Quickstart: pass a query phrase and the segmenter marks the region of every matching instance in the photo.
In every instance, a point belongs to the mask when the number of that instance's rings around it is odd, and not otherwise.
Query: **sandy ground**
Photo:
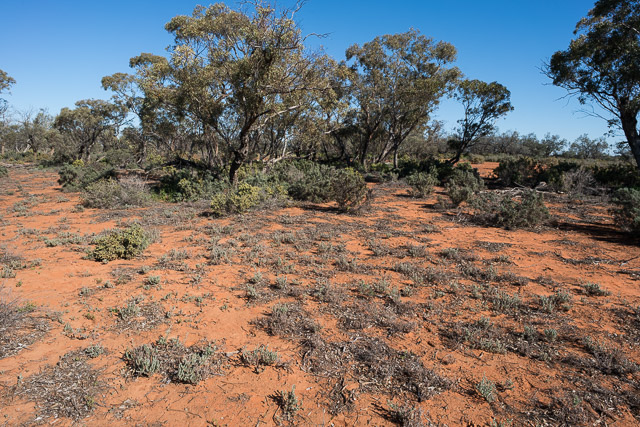
[[[9,177],[0,179],[0,247],[4,252],[2,301],[14,301],[28,313],[12,341],[19,344],[0,358],[0,424],[115,425],[388,425],[421,421],[428,425],[640,425],[640,348],[640,251],[636,243],[615,228],[607,207],[594,200],[573,200],[557,195],[547,199],[554,218],[549,226],[536,230],[515,231],[474,225],[464,213],[434,209],[438,192],[426,200],[409,198],[403,185],[376,185],[371,210],[360,215],[340,214],[330,205],[290,206],[221,219],[206,217],[206,205],[157,203],[145,209],[112,210],[79,209],[79,194],[61,192],[55,172],[11,167]],[[205,341],[215,344],[216,367],[198,384],[179,383],[171,374],[158,372],[148,377],[136,375],[124,357],[128,349],[175,338],[186,347]],[[159,236],[139,258],[101,263],[85,257],[95,234],[136,221]],[[278,353],[278,361],[270,366],[254,366],[242,355],[263,345]],[[89,370],[65,376],[63,356],[71,354]],[[130,303],[141,309],[127,320],[118,313]],[[84,348],[97,345],[105,351],[95,357],[85,357]],[[72,384],[86,384],[86,396],[73,394]],[[287,406],[283,398],[293,389],[297,401]],[[12,268],[6,267],[9,254],[22,260]],[[495,165],[484,164],[478,168],[487,177]]]

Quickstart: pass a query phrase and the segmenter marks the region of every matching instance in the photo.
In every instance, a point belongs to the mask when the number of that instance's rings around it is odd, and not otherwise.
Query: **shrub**
[[[337,202],[339,209],[346,211],[352,211],[360,207],[367,197],[367,187],[363,177],[359,172],[352,168],[341,169],[336,170],[332,177],[331,186],[332,199]]]
[[[215,216],[221,216],[232,213],[242,213],[255,206],[260,202],[260,188],[241,182],[235,190],[230,190],[218,193],[212,198],[211,204],[211,208]]]
[[[596,182],[591,171],[583,167],[578,168],[578,169],[562,173],[560,189],[567,192],[570,196],[582,196],[593,192]]]
[[[308,161],[298,161],[285,164],[281,164],[273,172],[278,180],[288,184],[287,192],[294,200],[309,201],[315,203],[321,203],[331,200],[332,178],[336,170],[329,166]]]
[[[476,170],[470,169],[464,167],[454,169],[452,174],[445,185],[445,188],[449,197],[456,206],[460,205],[463,202],[468,200],[478,191],[484,188],[484,183]]]
[[[522,157],[515,159],[507,159],[500,162],[498,167],[494,170],[494,174],[499,178],[503,185],[508,186],[518,185],[532,187],[539,183],[539,177],[543,170],[543,165],[532,158],[528,157]]]
[[[0,178],[8,176],[8,169],[5,167],[1,165],[0,166]]]
[[[433,168],[428,172],[430,173],[419,172],[412,175],[406,178],[407,184],[411,186],[410,194],[414,197],[422,198],[432,193],[433,187],[439,183],[437,175],[437,169]]]
[[[471,203],[475,211],[474,218],[479,222],[490,225],[494,225],[508,229],[523,228],[530,228],[541,224],[549,218],[549,212],[544,203],[544,199],[541,193],[529,190],[522,195],[520,201],[514,200],[511,196],[505,195],[498,195],[494,193],[484,193],[477,197],[472,199]]]
[[[624,229],[637,235],[640,234],[640,190],[629,188],[623,188],[615,191],[612,201],[617,207],[612,209],[614,217],[616,223]]]
[[[216,179],[210,172],[206,171],[195,170],[191,168],[184,168],[178,169],[174,167],[168,167],[164,169],[165,174],[161,178],[156,190],[161,198],[168,201],[175,202],[205,200],[222,191],[228,187],[228,181]]]
[[[150,201],[150,195],[147,190],[146,183],[140,178],[134,177],[130,177],[119,181],[113,179],[101,180],[88,185],[82,196],[82,203],[85,207],[106,209],[113,208],[136,206],[146,206]]]
[[[82,161],[74,161],[73,163],[64,165],[59,171],[59,177],[58,182],[62,187],[64,191],[75,192],[81,191],[85,189],[91,184],[97,181],[110,178],[115,178],[115,171],[111,166],[101,163],[97,163],[85,165]]]
[[[626,163],[616,163],[605,166],[600,166],[596,165],[593,169],[593,175],[597,182],[608,187],[615,188],[619,188],[623,187],[627,188],[636,187],[640,187],[640,175],[637,168],[634,164]]]
[[[211,201],[211,209],[214,216],[222,216],[228,214],[243,213],[267,201],[281,200],[286,197],[286,191],[282,185],[269,185],[262,187],[255,186],[245,182],[240,182],[236,189],[231,189],[215,194]]]
[[[118,259],[131,259],[141,254],[151,242],[151,238],[140,225],[135,224],[126,229],[118,231],[114,231],[104,236],[99,237],[93,242],[97,247],[89,254],[94,260],[106,262]]]

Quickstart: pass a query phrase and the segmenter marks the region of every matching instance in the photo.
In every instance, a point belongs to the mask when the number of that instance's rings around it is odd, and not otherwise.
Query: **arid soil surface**
[[[81,209],[79,194],[61,192],[55,172],[12,166],[8,177],[0,178],[0,404],[0,424],[115,425],[449,425],[640,425],[640,250],[637,243],[615,227],[606,205],[597,200],[573,200],[563,195],[549,195],[547,202],[553,216],[549,225],[537,230],[511,230],[475,225],[464,209],[437,210],[438,191],[428,199],[409,198],[403,184],[375,184],[370,209],[358,215],[341,214],[330,205],[299,204],[219,219],[207,216],[207,204],[155,204],[147,208],[123,210]],[[86,258],[95,235],[136,222],[158,237],[139,258],[102,263]],[[486,177],[495,165],[479,165]]]

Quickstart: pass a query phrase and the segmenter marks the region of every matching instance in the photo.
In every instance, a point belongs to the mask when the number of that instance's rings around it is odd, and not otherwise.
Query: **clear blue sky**
[[[602,120],[577,112],[582,107],[574,100],[560,99],[567,93],[552,86],[539,69],[554,52],[568,47],[576,23],[593,5],[593,0],[546,0],[530,1],[508,0],[464,0],[452,1],[430,0],[391,1],[375,0],[309,0],[297,16],[305,33],[326,33],[327,37],[311,43],[322,44],[330,55],[342,60],[346,48],[353,43],[363,44],[378,35],[403,32],[412,27],[435,39],[451,42],[458,50],[458,66],[467,77],[500,82],[510,89],[515,110],[498,123],[501,130],[517,130],[522,133],[535,133],[541,136],[548,132],[572,140],[585,132],[593,138],[603,136],[608,129]],[[109,94],[100,88],[101,77],[118,72],[128,72],[128,59],[142,52],[161,54],[172,41],[163,26],[173,15],[190,14],[198,2],[182,0],[130,1],[13,0],[4,2],[0,19],[0,67],[18,81],[6,99],[17,110],[47,108],[51,114],[57,114],[62,107],[72,107],[77,100],[91,98],[108,98]],[[444,102],[434,118],[444,120],[450,130],[460,117],[461,109],[452,102]],[[281,0],[279,4],[291,5],[291,0]]]

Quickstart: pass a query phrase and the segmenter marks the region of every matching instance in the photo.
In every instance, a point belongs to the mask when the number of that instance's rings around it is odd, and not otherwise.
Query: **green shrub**
[[[453,204],[457,206],[463,202],[468,200],[478,191],[484,188],[484,182],[476,170],[463,167],[456,167],[445,185],[445,189]]]
[[[411,186],[410,194],[414,197],[422,198],[427,196],[433,192],[434,186],[439,184],[436,168],[432,168],[429,173],[421,172],[416,173],[406,178],[407,184]]]
[[[101,180],[88,185],[82,196],[82,203],[85,207],[106,209],[135,206],[145,206],[149,203],[151,199],[144,180],[132,177],[120,181],[113,179]]]
[[[281,186],[274,186],[260,187],[251,185],[246,182],[240,182],[236,189],[229,189],[226,191],[217,193],[212,198],[210,207],[214,216],[223,216],[228,214],[243,213],[256,206],[270,199],[277,199],[282,198],[285,194],[285,189]]]
[[[640,190],[629,188],[621,188],[615,192],[612,200],[616,207],[612,210],[616,224],[620,226],[627,231],[629,231],[637,235],[640,234]]]
[[[283,164],[274,172],[278,180],[288,184],[287,192],[294,200],[309,201],[313,203],[319,203],[326,202],[332,199],[332,178],[336,170],[329,166],[309,161],[298,161],[287,164]]]
[[[636,165],[628,163],[616,163],[604,166],[596,165],[593,168],[593,175],[597,182],[605,186],[612,188],[627,188],[640,187],[640,173],[639,173]]]
[[[115,178],[115,171],[112,167],[102,163],[97,163],[84,165],[83,161],[76,161],[71,164],[65,164],[59,171],[59,177],[58,182],[62,187],[64,191],[75,192],[81,191],[85,189],[91,184],[100,180],[111,178]]]
[[[427,172],[431,173],[434,169],[436,171],[438,180],[441,182],[445,182],[453,172],[454,166],[447,162],[436,158],[432,158],[425,160],[419,161],[409,158],[402,158],[399,162],[399,177],[403,178],[421,172]]]
[[[5,167],[1,165],[0,166],[0,178],[8,176],[8,169]]]
[[[164,169],[164,174],[161,178],[156,190],[160,198],[172,202],[176,202],[205,200],[229,187],[227,180],[216,179],[214,175],[208,171],[196,170],[192,168],[184,168],[178,169],[174,167],[168,167]]]
[[[474,217],[478,222],[489,225],[493,225],[510,229],[535,227],[541,224],[549,218],[549,212],[544,203],[544,199],[541,193],[530,190],[523,194],[520,201],[514,200],[511,196],[492,193],[484,193],[476,197],[470,201],[474,211]]]
[[[352,211],[357,209],[365,202],[367,195],[367,187],[363,177],[359,172],[352,168],[335,170],[331,182],[331,187],[332,199],[336,201],[340,210],[345,211]]]
[[[508,186],[518,185],[523,186],[532,187],[539,183],[540,176],[544,169],[542,164],[536,160],[530,157],[522,157],[515,159],[507,159],[500,162],[498,167],[494,170],[494,174],[498,177],[503,185]]]
[[[117,259],[131,259],[141,254],[148,246],[151,242],[151,238],[140,225],[134,224],[126,229],[112,232],[106,235],[96,238],[93,243],[97,246],[90,254],[91,258],[97,261],[107,262]]]

